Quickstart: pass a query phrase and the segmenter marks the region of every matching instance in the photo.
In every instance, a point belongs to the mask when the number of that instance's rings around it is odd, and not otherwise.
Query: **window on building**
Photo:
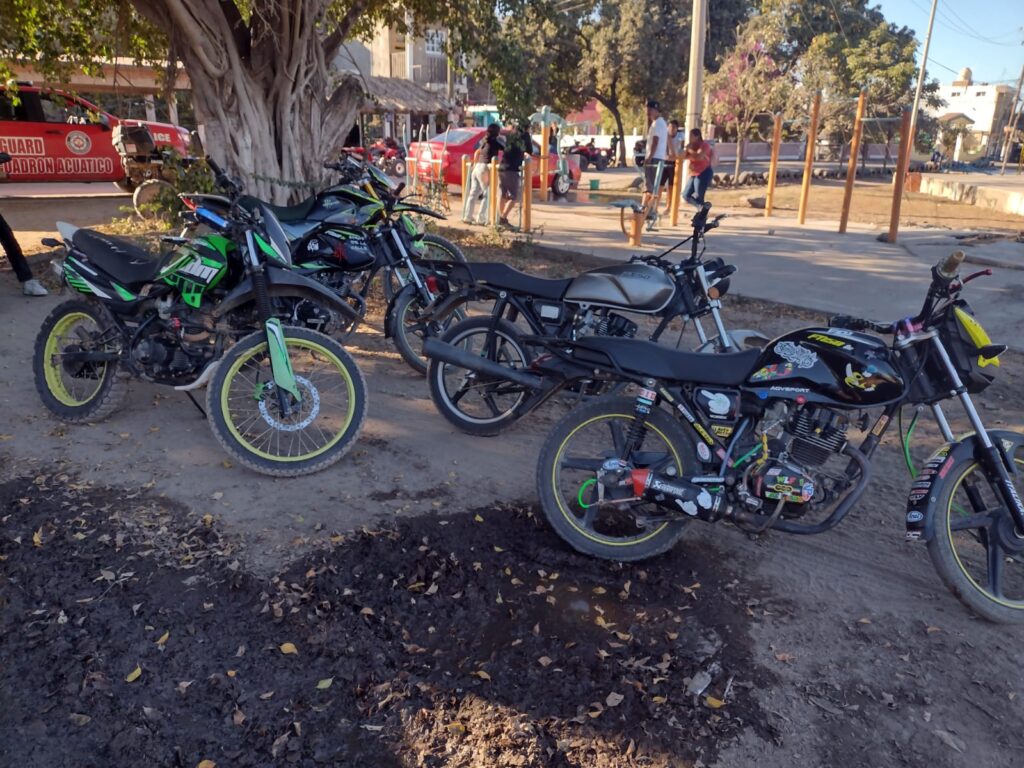
[[[956,97],[960,95],[960,92],[952,92],[951,95],[951,97]]]
[[[976,95],[980,97],[986,95],[986,91],[978,91]]]
[[[425,34],[425,45],[427,54],[440,56],[445,54],[446,32],[442,30],[428,30]]]

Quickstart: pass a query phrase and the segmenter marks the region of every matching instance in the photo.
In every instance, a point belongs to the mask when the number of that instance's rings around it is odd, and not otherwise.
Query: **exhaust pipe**
[[[544,382],[542,378],[519,369],[509,367],[457,348],[434,338],[426,338],[423,344],[423,350],[425,355],[432,358],[496,378],[510,381],[529,389],[542,389]]]

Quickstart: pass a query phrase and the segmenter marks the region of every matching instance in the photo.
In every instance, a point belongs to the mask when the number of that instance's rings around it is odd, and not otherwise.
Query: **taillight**
[[[426,276],[425,282],[428,289],[431,293],[435,294],[440,292],[437,276],[433,275]]]
[[[185,206],[191,210],[195,211],[197,207],[197,203],[190,197],[186,195],[180,195],[181,199]]]

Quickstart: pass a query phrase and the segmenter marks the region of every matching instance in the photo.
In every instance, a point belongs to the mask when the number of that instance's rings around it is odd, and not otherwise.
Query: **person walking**
[[[486,225],[489,208],[489,164],[491,160],[499,155],[502,148],[498,138],[500,131],[500,125],[492,122],[488,127],[486,133],[478,144],[474,152],[470,186],[463,212],[463,222]],[[474,218],[477,204],[481,205]]]
[[[677,119],[671,119],[668,124],[668,142],[666,163],[664,173],[668,176],[666,184],[667,190],[665,215],[670,213],[677,166],[685,160],[684,149],[684,134]]]
[[[645,191],[642,203],[647,212],[647,219],[656,220],[661,188],[667,181],[664,165],[667,156],[668,138],[668,130],[666,122],[661,116],[659,102],[650,99],[647,103],[647,115],[649,123],[646,146],[646,156],[644,161]],[[658,170],[662,170],[659,183]]]
[[[499,168],[499,177],[502,201],[498,224],[505,226],[511,226],[508,217],[514,207],[521,199],[521,170],[525,157],[531,153],[532,145],[532,136],[523,128],[522,123],[517,123],[515,127],[507,137]]]
[[[689,177],[683,192],[684,201],[698,208],[703,205],[706,192],[710,185],[713,177],[713,147],[704,140],[699,129],[695,128],[690,131],[689,140],[684,149],[684,158],[689,160]]]
[[[46,296],[48,292],[38,279],[34,278],[31,269],[11,228],[5,218],[0,213],[0,245],[12,267],[16,277],[22,285],[22,293],[27,296]],[[5,152],[0,152],[0,166],[10,162],[12,156]]]

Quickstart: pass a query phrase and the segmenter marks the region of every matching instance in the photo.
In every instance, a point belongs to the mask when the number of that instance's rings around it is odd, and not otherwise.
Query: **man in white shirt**
[[[657,200],[660,196],[660,187],[665,185],[669,179],[665,161],[667,157],[669,140],[667,124],[661,115],[659,102],[650,99],[647,103],[647,113],[649,124],[646,142],[646,154],[644,162],[645,180],[645,193],[643,199],[643,204],[648,213],[648,218],[656,218]],[[656,177],[660,167],[662,171],[660,183],[656,189]]]

